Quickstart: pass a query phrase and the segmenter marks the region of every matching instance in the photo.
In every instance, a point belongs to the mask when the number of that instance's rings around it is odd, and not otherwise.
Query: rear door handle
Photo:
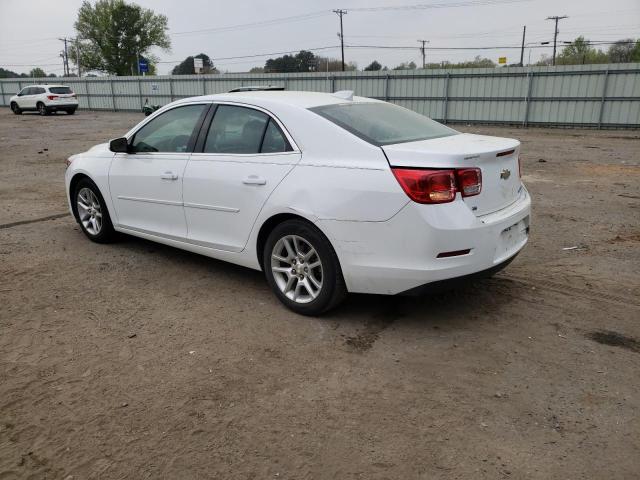
[[[165,171],[161,176],[161,179],[168,180],[176,180],[178,179],[178,175],[173,172],[169,171]]]
[[[267,184],[265,179],[255,175],[250,175],[242,180],[242,183],[246,185],[263,185]]]

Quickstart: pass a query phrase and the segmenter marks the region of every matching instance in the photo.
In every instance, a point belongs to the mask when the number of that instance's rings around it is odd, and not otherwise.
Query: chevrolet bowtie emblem
[[[508,179],[510,177],[511,173],[509,169],[503,169],[500,174],[500,178],[504,180]]]

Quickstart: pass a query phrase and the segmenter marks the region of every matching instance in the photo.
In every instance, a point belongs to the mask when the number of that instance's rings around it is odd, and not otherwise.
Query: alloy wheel
[[[90,234],[95,236],[99,234],[102,228],[102,209],[98,197],[91,189],[84,187],[77,193],[77,200],[78,214],[81,222],[85,230]]]
[[[300,304],[309,303],[316,299],[322,290],[323,280],[323,268],[321,260],[315,248],[305,239],[297,235],[286,235],[279,239],[274,246],[271,255],[271,268],[276,285],[283,294],[292,301]]]

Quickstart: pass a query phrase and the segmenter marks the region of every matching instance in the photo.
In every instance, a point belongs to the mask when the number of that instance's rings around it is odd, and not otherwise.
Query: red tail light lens
[[[481,192],[482,182],[482,176],[480,168],[465,168],[456,170],[456,175],[458,183],[458,188],[463,197],[467,197],[477,195]]]
[[[58,98],[58,96],[54,95],[49,95],[46,97],[50,100],[53,100]]]
[[[468,168],[445,170],[437,170],[406,168],[391,168],[394,175],[407,195],[415,202],[425,204],[447,203],[453,201],[458,191],[465,197],[477,195],[482,191],[482,176],[480,168]]]
[[[415,202],[424,204],[445,203],[454,201],[456,193],[456,183],[454,170],[425,170],[405,168],[393,168],[392,170],[396,178],[407,195]]]

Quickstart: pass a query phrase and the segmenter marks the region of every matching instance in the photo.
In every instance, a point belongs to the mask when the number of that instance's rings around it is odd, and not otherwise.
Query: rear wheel
[[[12,102],[10,107],[13,113],[17,115],[18,115],[22,114],[22,110],[18,107],[17,103],[13,102]]]
[[[44,103],[40,102],[38,102],[36,106],[38,111],[40,115],[45,116],[49,114],[49,111]]]
[[[74,198],[78,221],[84,234],[91,240],[98,243],[109,243],[115,240],[116,234],[114,229],[104,200],[98,188],[92,180],[85,178],[78,183],[75,189]]]
[[[267,281],[277,296],[289,309],[304,315],[319,315],[338,305],[345,297],[347,292],[338,259],[328,239],[314,226],[302,220],[288,220],[275,227],[267,239],[263,254],[263,265]]]
[[[71,115],[75,114],[76,109],[74,108],[70,109],[67,109],[66,112],[68,115]]]

